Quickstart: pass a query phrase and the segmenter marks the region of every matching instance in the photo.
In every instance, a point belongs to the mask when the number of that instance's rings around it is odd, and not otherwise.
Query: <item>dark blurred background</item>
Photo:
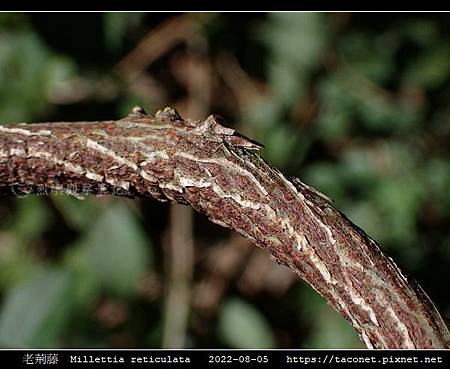
[[[450,314],[450,20],[449,15],[417,14],[276,13],[268,14],[171,14],[111,13],[25,14],[1,13],[0,18],[0,123],[118,119],[124,116],[138,103],[150,113],[171,104],[185,117],[202,119],[212,112],[223,115],[232,127],[264,144],[263,156],[271,163],[335,198],[335,205],[376,240],[423,286],[448,321]],[[211,223],[186,207],[162,204],[147,199],[88,198],[81,200],[64,195],[11,197],[0,198],[0,347],[146,348],[171,347],[208,348],[363,348],[354,330],[305,283],[241,237]]]

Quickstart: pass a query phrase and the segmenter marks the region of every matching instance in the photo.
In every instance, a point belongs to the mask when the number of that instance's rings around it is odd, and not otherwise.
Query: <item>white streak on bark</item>
[[[410,349],[414,349],[416,348],[408,332],[407,328],[404,324],[399,318],[395,312],[390,306],[386,306],[385,308],[389,315],[394,321],[394,323],[399,329],[402,333],[403,337],[403,343],[404,347]]]
[[[9,154],[9,156],[17,156],[26,157],[26,153],[24,149],[22,148],[11,148]]]
[[[157,182],[157,179],[153,176],[146,172],[142,170],[140,172],[140,176],[146,180],[150,182]]]
[[[125,158],[119,155],[114,151],[107,148],[90,139],[87,139],[86,142],[87,147],[92,149],[112,158],[117,162],[123,165],[125,165],[131,168],[137,172],[138,168],[136,164]]]
[[[87,170],[85,176],[90,179],[100,182],[102,182],[104,178],[104,176],[100,175],[99,174],[88,171]]]
[[[230,198],[240,205],[247,208],[251,208],[257,210],[261,209],[261,205],[260,203],[256,203],[249,200],[242,199],[241,195],[237,193],[226,193],[220,186],[215,183],[212,183],[212,189],[219,197],[224,198]]]
[[[179,152],[174,155],[187,159],[198,162],[205,163],[210,163],[219,165],[227,169],[231,168],[236,172],[251,180],[255,184],[258,189],[264,196],[269,195],[267,191],[256,178],[252,173],[247,170],[242,168],[238,165],[231,161],[221,158],[199,158],[189,154],[181,152]]]
[[[0,131],[8,133],[13,133],[20,134],[28,136],[50,136],[52,131],[48,130],[42,130],[34,132],[26,129],[18,128],[8,128],[1,125],[0,126]]]

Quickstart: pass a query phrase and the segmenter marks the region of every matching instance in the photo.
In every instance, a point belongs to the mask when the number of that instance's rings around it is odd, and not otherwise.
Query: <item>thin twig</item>
[[[183,15],[178,17],[170,18],[151,31],[138,43],[134,49],[130,52],[115,66],[115,70],[121,75],[132,81],[143,72],[146,67],[159,57],[169,50],[178,43],[188,39],[190,34],[193,30],[194,23],[191,17]]]
[[[165,307],[164,330],[163,334],[162,347],[167,348],[181,348],[185,347],[186,341],[186,332],[189,314],[191,297],[191,292],[192,268],[194,260],[194,248],[192,236],[193,218],[192,209],[183,205],[172,204],[170,210],[170,239],[167,252],[168,278],[168,288]]]

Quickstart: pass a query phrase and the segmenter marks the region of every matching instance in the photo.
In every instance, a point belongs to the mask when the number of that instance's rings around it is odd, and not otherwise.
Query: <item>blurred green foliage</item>
[[[0,13],[0,122],[113,119],[124,115],[137,102],[153,110],[166,103],[184,107],[196,101],[186,83],[190,58],[200,58],[213,78],[211,100],[203,109],[223,115],[240,130],[266,145],[263,154],[268,161],[334,198],[336,206],[373,237],[422,284],[448,320],[450,316],[449,274],[450,260],[450,63],[449,16],[442,15],[282,13],[260,14],[185,14],[195,25],[186,42],[166,43],[171,37],[159,38],[160,55],[145,65],[136,81],[127,80],[115,67],[139,42],[163,24],[176,16],[164,14],[24,14]],[[0,198],[0,347],[160,347],[162,338],[165,277],[163,249],[167,230],[167,209],[150,201],[90,198],[82,200],[60,195]],[[236,274],[212,318],[192,309],[188,326],[188,347],[331,347],[362,347],[351,327],[301,281],[293,283],[282,302],[276,293],[260,292],[252,295],[241,289]],[[196,245],[213,244],[225,236],[216,228],[199,232],[195,226]],[[195,269],[202,270],[205,250],[199,246]],[[219,67],[224,56],[235,62]],[[195,222],[203,225],[204,218],[196,214]]]
[[[262,314],[251,305],[236,298],[226,300],[219,314],[218,330],[220,335],[226,344],[233,348],[245,349],[246,348],[257,348],[261,349],[274,347],[274,342],[270,327]]]

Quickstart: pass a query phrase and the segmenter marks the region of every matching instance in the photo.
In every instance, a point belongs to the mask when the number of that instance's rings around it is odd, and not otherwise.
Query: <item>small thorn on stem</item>
[[[205,130],[209,129],[210,130],[217,134],[232,135],[235,133],[235,130],[231,128],[225,126],[225,120],[220,116],[216,114],[212,114],[208,116],[203,125]]]
[[[134,106],[131,112],[131,114],[141,114],[146,115],[146,113],[144,109],[140,106]]]
[[[178,121],[182,121],[183,120],[180,114],[172,107],[166,107],[162,110],[160,110],[156,113],[155,117],[161,119],[168,120],[172,122]]]

